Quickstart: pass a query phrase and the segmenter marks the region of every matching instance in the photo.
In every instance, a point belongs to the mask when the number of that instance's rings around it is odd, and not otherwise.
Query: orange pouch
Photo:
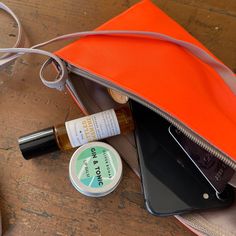
[[[109,35],[93,35],[82,38],[56,52],[59,57],[66,62],[68,70],[74,74],[71,79],[73,86],[68,88],[76,101],[84,106],[89,113],[97,112],[102,109],[107,109],[114,106],[114,103],[108,94],[105,87],[112,88],[149,107],[178,127],[190,138],[236,170],[236,150],[235,146],[236,134],[236,116],[235,75],[217,59],[198,41],[194,38],[179,25],[158,8],[150,0],[144,0],[97,28],[95,32],[119,30],[153,32],[160,33],[159,38],[146,36],[121,34]],[[234,235],[236,231],[233,223],[236,212],[236,204],[229,209],[211,212],[187,214],[177,218],[200,235]],[[123,157],[138,175],[138,165],[135,145],[132,135],[112,137],[108,141],[117,148]]]
[[[103,85],[121,91],[130,97],[148,106],[177,126],[186,134],[236,170],[236,150],[235,146],[236,132],[236,97],[232,89],[236,82],[227,83],[227,76],[235,77],[234,73],[224,74],[216,63],[223,65],[199,42],[174,21],[148,0],[143,0],[126,11],[97,28],[97,31],[106,30],[129,30],[136,31],[157,32],[175,39],[177,43],[171,41],[142,36],[126,35],[100,35],[83,37],[55,53],[66,62],[70,71]],[[210,56],[215,61],[205,62],[209,59],[199,57],[197,50],[201,50]],[[197,46],[189,50],[186,43]]]

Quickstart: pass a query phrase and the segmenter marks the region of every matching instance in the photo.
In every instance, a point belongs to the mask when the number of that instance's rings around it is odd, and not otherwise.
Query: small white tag
[[[113,109],[106,111],[102,112],[92,115],[69,121],[65,123],[68,136],[72,147],[77,147],[89,142],[102,139],[120,134],[120,129],[118,121],[114,109]]]

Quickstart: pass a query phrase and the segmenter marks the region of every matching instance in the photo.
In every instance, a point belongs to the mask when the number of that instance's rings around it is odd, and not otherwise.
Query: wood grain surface
[[[97,199],[86,197],[80,194],[71,186],[68,176],[68,164],[72,152],[55,153],[30,161],[24,161],[17,146],[17,139],[20,135],[72,119],[81,115],[79,111],[68,94],[49,89],[43,86],[39,79],[38,73],[40,66],[45,58],[38,56],[27,55],[21,58],[13,65],[0,72],[0,207],[2,214],[4,235],[10,236],[67,235],[130,235],[184,235],[194,235],[173,217],[160,218],[148,214],[143,205],[140,182],[133,172],[125,165],[123,179],[115,192],[103,198]],[[52,0],[48,1],[38,0],[3,0],[20,18],[27,34],[27,44],[32,45],[62,34],[78,31],[91,30],[129,7],[138,1],[134,0],[82,0],[60,1]],[[155,3],[184,27],[204,44],[217,56],[236,72],[236,0],[223,1],[213,0],[156,0]],[[0,11],[0,47],[10,47],[16,38],[17,31],[15,23],[5,14]],[[64,45],[64,42],[45,47],[49,50],[54,50]]]

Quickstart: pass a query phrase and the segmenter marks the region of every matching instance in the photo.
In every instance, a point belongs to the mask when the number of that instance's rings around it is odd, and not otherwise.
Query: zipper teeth
[[[173,118],[161,111],[162,110],[152,108],[152,106],[145,104],[142,103],[142,105],[146,105],[149,108],[153,110],[163,117],[165,119],[172,124],[178,129],[186,136],[191,140],[207,151],[212,154],[216,157],[221,160],[226,164],[235,170],[236,170],[236,163],[229,158],[229,157],[224,154],[220,153],[216,148],[207,143],[196,136],[190,133],[189,130]]]
[[[236,170],[236,162],[231,159],[230,157],[218,150],[213,146],[208,143],[202,138],[198,136],[193,131],[186,127],[179,121],[172,117],[168,114],[150,104],[146,101],[141,99],[137,96],[115,85],[110,82],[103,79],[95,75],[89,73],[70,64],[66,65],[70,71],[76,74],[84,77],[95,82],[107,87],[121,91],[123,93],[129,97],[147,107],[157,113],[177,128],[185,135],[194,142],[207,151],[222,161],[227,165],[233,169]]]
[[[156,112],[157,113],[173,125],[178,129],[186,136],[191,140],[210,153],[222,161],[227,165],[231,167],[232,169],[236,170],[236,163],[232,160],[226,155],[217,150],[216,148],[207,143],[205,142],[207,141],[202,140],[194,134],[187,129],[189,128],[184,127],[181,123],[159,109],[155,108],[147,103],[141,100],[138,100],[141,104]],[[128,96],[131,97],[132,99],[132,96]]]

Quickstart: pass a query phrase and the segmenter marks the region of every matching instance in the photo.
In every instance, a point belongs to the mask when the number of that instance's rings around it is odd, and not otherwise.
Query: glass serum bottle
[[[130,132],[134,129],[134,125],[131,112],[128,106],[126,106],[116,109],[112,109],[76,119],[74,120],[68,121],[63,124],[57,125],[53,127],[48,128],[23,136],[18,139],[19,146],[23,155],[26,160],[30,159],[47,153],[59,150],[68,150],[82,145],[89,142],[103,139],[117,135],[121,134],[125,134]]]

